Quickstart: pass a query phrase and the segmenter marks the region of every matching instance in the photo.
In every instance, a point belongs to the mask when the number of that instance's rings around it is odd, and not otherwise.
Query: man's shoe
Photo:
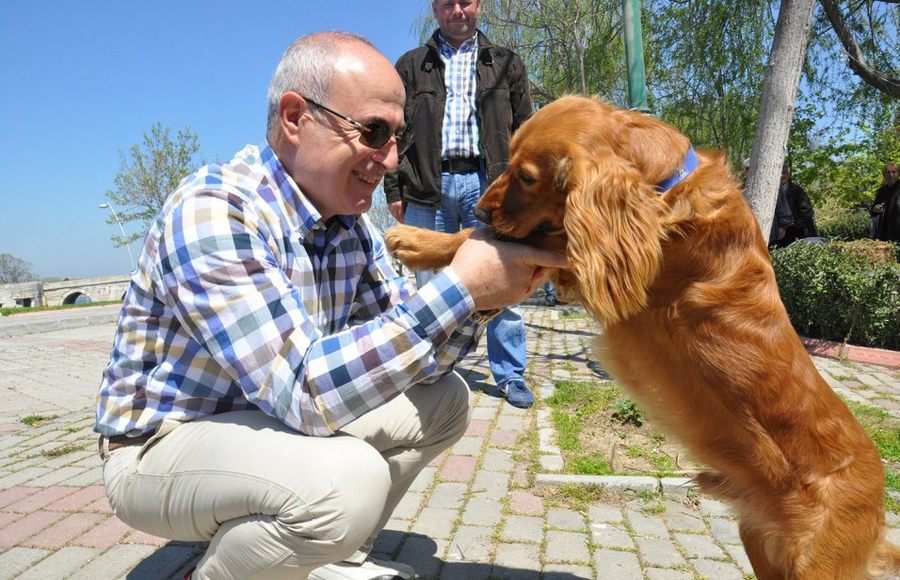
[[[308,576],[309,580],[413,580],[417,578],[416,572],[412,567],[405,564],[393,561],[384,561],[370,557],[362,564],[355,564],[348,562],[339,562],[326,565],[312,570]]]
[[[511,405],[520,408],[529,408],[533,405],[534,399],[533,393],[525,386],[524,382],[516,381],[511,381],[499,386],[500,393],[504,396]]]

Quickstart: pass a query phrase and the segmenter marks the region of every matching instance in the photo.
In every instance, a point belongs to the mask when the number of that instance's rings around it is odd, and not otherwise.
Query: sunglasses
[[[410,144],[410,138],[411,134],[408,126],[403,126],[394,131],[383,120],[376,120],[363,124],[349,117],[304,96],[305,100],[312,105],[325,111],[345,121],[360,132],[360,141],[363,145],[375,149],[380,149],[393,137],[396,141],[399,155],[403,155]]]

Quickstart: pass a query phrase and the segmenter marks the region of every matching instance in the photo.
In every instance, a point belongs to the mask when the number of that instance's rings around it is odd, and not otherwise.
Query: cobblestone
[[[414,565],[424,580],[463,580],[688,579],[705,577],[724,580],[748,578],[753,572],[739,539],[735,517],[727,505],[698,493],[685,478],[591,479],[606,487],[609,493],[576,509],[551,499],[558,486],[586,482],[561,472],[565,467],[548,409],[541,400],[553,395],[555,380],[597,380],[595,369],[588,367],[592,322],[575,307],[549,309],[526,305],[523,309],[528,324],[529,380],[540,401],[531,410],[514,409],[498,396],[490,381],[484,344],[459,366],[473,387],[472,421],[464,438],[420,473],[376,542],[376,553]],[[92,426],[94,394],[112,340],[113,324],[102,324],[0,339],[0,578],[121,578],[174,580],[188,563],[199,557],[206,545],[177,543],[132,529],[113,515],[104,493]],[[900,399],[900,372],[893,368],[815,357],[814,362],[834,389],[892,412]],[[665,499],[645,512],[635,493],[649,493]],[[900,538],[900,515],[888,514],[889,537]],[[20,422],[27,415],[38,417],[32,426]]]

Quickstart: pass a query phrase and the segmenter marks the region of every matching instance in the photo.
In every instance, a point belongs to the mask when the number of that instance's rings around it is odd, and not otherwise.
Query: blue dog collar
[[[669,177],[662,182],[656,185],[657,192],[662,193],[671,189],[685,178],[697,168],[699,162],[692,145],[691,145],[686,153],[685,158],[681,166],[674,171]]]

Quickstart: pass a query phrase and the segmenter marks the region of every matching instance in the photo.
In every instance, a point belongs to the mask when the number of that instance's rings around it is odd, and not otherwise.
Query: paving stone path
[[[687,481],[646,478],[608,480],[609,491],[575,505],[557,493],[563,463],[543,400],[552,393],[556,380],[595,380],[599,371],[589,355],[594,326],[578,307],[525,306],[530,360],[527,376],[540,398],[532,410],[520,410],[507,405],[491,383],[484,348],[470,355],[461,369],[473,389],[473,422],[461,441],[422,472],[375,544],[378,553],[412,564],[424,579],[644,579],[657,580],[707,578],[721,580],[752,578],[752,572],[739,540],[735,520],[725,504],[690,493]],[[101,317],[85,318],[87,326],[49,330],[35,322],[32,331],[3,334],[4,319],[0,319],[0,370],[0,579],[159,579],[174,578],[206,548],[201,544],[171,542],[128,528],[113,515],[104,494],[93,426],[93,402],[101,370],[107,359],[115,326]],[[816,357],[814,362],[830,385],[846,397],[880,407],[900,417],[900,370]],[[900,517],[890,514],[890,538],[900,544]]]

